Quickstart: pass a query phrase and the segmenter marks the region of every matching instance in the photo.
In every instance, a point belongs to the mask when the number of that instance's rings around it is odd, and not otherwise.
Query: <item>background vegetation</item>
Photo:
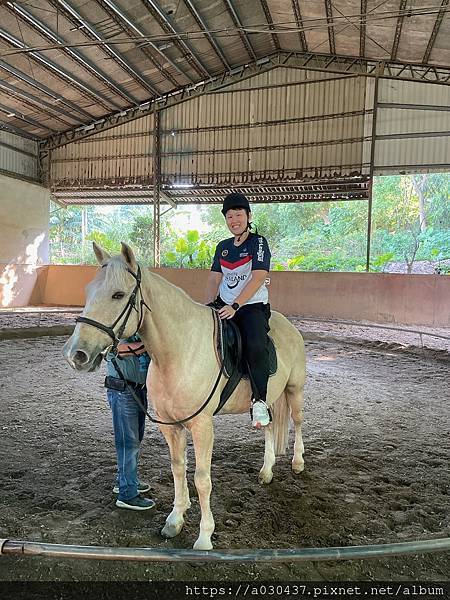
[[[407,176],[377,177],[374,184],[370,270],[382,272],[400,264],[405,272],[412,272],[416,264],[426,261],[436,272],[450,273],[450,174],[418,174]],[[294,204],[253,205],[253,215],[258,231],[268,238],[273,254],[272,268],[276,270],[331,271],[364,271],[366,262],[367,215],[367,201],[334,201]],[[118,251],[122,240],[131,244],[144,264],[153,264],[152,206],[120,206],[109,208],[95,206],[63,208],[55,204],[51,208],[50,227],[51,259],[53,263],[94,263],[90,241],[95,240],[111,252]],[[167,266],[193,268],[210,268],[216,243],[229,235],[218,206],[182,208],[169,212],[161,218],[161,264]]]

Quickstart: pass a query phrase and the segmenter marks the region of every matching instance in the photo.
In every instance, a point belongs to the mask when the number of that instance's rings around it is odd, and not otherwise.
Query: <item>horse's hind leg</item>
[[[191,506],[186,476],[186,430],[181,426],[165,426],[161,425],[160,429],[163,434],[170,449],[171,461],[171,466],[174,483],[174,505],[173,509],[166,519],[166,522],[161,532],[163,536],[170,538],[176,536],[182,529],[184,522],[184,512]]]
[[[211,417],[201,415],[195,419],[190,427],[193,441],[196,459],[196,466],[194,479],[198,494],[201,511],[200,531],[199,536],[193,547],[198,550],[208,550],[212,549],[211,537],[214,531],[215,525],[212,513],[210,507],[210,496],[212,487],[211,478],[211,464],[214,436],[213,426]]]
[[[303,457],[304,449],[301,426],[303,421],[303,381],[294,383],[290,380],[286,387],[285,392],[288,403],[290,407],[291,415],[295,428],[294,452],[292,462],[292,469],[294,473],[301,473],[304,469],[304,461]]]

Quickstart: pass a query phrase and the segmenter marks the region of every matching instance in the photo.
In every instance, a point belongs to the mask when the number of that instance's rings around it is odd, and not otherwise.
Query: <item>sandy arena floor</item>
[[[304,432],[306,472],[295,477],[290,470],[290,455],[278,458],[273,484],[261,487],[256,480],[263,456],[263,434],[251,430],[248,415],[217,418],[213,471],[212,508],[216,522],[215,548],[280,548],[340,546],[397,542],[450,536],[450,492],[448,466],[450,451],[450,414],[448,384],[448,341],[438,340],[429,347],[442,352],[415,354],[398,349],[418,342],[391,332],[374,332],[317,323],[292,319],[302,331],[316,338],[307,340],[308,373]],[[111,489],[114,478],[115,458],[111,423],[102,383],[103,372],[86,375],[74,373],[61,357],[64,336],[0,341],[1,370],[0,389],[1,407],[0,538],[79,544],[190,548],[197,537],[199,510],[193,479],[193,451],[189,445],[188,480],[193,501],[183,533],[171,541],[163,540],[159,533],[174,499],[168,452],[163,438],[153,424],[148,426],[141,459],[141,478],[151,483],[157,509],[142,514],[116,509]],[[304,580],[449,580],[450,553],[446,553],[355,561],[291,564],[153,564],[4,557],[0,558],[0,581],[17,580]],[[36,326],[31,315],[1,315],[0,328]],[[71,323],[73,314],[41,315],[40,327]],[[358,345],[332,339],[341,336],[360,339]]]

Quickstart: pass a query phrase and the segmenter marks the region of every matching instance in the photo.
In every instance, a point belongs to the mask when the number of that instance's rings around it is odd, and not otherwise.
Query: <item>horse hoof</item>
[[[200,540],[200,538],[194,543],[193,548],[195,550],[212,550],[213,546],[210,540],[204,541]]]
[[[300,463],[292,463],[292,470],[295,474],[299,474],[303,471],[305,467],[304,462]]]
[[[258,478],[259,483],[262,484],[269,484],[272,482],[273,478],[273,474],[272,472],[268,473],[260,471]]]
[[[166,538],[172,538],[176,536],[181,532],[182,526],[178,527],[173,526],[175,525],[166,524],[161,531],[161,535]]]

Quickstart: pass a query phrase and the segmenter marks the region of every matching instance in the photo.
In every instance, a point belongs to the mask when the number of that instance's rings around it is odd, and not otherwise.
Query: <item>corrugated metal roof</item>
[[[411,172],[446,171],[450,170],[450,88],[438,86],[429,86],[425,83],[385,81],[381,80],[379,88],[379,105],[377,117],[374,170],[376,174],[388,174],[394,172]]]
[[[367,166],[363,162],[365,93],[365,79],[353,76],[325,76],[281,68],[247,81],[244,88],[200,96],[161,111],[161,180],[163,184],[224,185],[237,181],[270,182],[332,177],[344,178],[364,172]],[[76,186],[83,187],[135,184],[148,185],[153,184],[153,116],[149,115],[78,142],[71,143],[52,151],[50,186],[55,190]]]
[[[52,188],[101,185],[153,184],[153,126],[154,118],[152,114],[145,116],[138,120],[129,122],[110,130],[61,147],[52,151],[50,175],[50,184]]]
[[[426,3],[410,0],[401,12],[402,3],[395,0],[363,4],[358,0],[239,0],[161,2],[157,0],[42,0],[38,2],[2,2],[0,6],[0,103],[5,108],[0,117],[4,120],[5,111],[15,115],[7,118],[9,125],[39,138],[46,138],[55,132],[67,131],[165,94],[205,80],[280,52],[323,53],[332,59],[337,56],[409,63],[450,67],[450,6],[445,2]],[[366,13],[360,13],[365,4]]]
[[[222,203],[224,196],[233,191],[239,191],[245,194],[254,202],[263,203],[286,202],[302,202],[326,200],[339,200],[343,199],[352,200],[366,199],[368,195],[369,177],[365,175],[346,178],[332,177],[300,182],[251,184],[194,187],[188,184],[174,186],[167,185],[162,187],[161,196],[161,202],[166,202],[172,205],[193,204],[218,204]],[[59,203],[80,205],[93,204],[153,204],[153,188],[143,186],[129,187],[120,189],[106,189],[86,188],[82,190],[55,190],[52,195]]]

